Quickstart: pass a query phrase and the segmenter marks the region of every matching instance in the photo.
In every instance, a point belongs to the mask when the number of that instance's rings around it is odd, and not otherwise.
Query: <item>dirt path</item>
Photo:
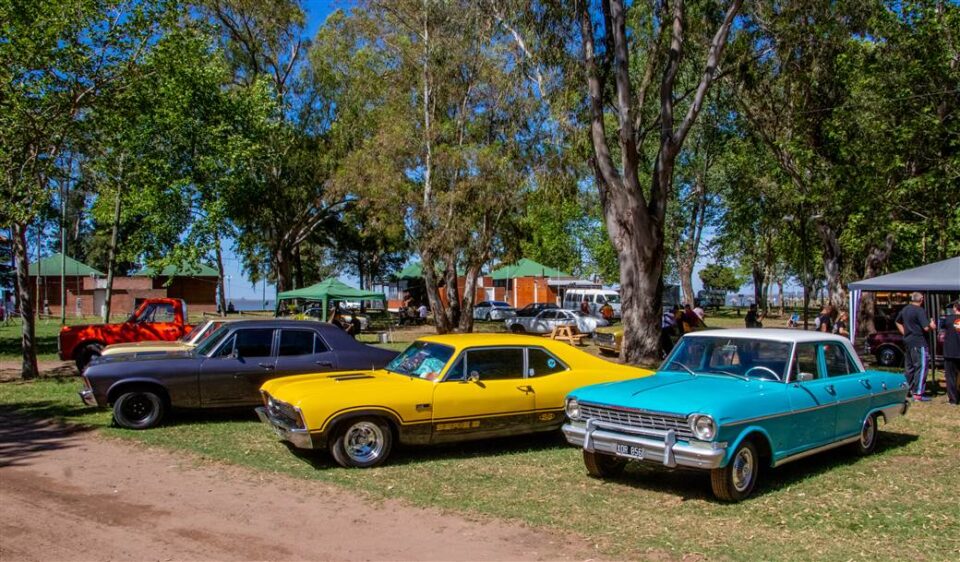
[[[0,411],[0,561],[35,560],[498,560],[588,558],[592,553],[586,544],[554,533],[498,521],[472,521],[460,516],[416,508],[397,501],[371,503],[328,485],[263,474],[238,467],[205,464],[195,467],[192,458],[104,439],[88,432],[41,421],[27,420]]]

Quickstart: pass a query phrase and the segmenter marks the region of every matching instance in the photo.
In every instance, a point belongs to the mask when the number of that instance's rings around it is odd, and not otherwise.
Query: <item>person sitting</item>
[[[694,312],[690,304],[685,304],[681,318],[684,333],[688,333],[702,329],[706,327],[706,325],[702,319]]]
[[[581,303],[580,306],[580,312],[586,315],[590,315],[590,306],[586,298],[584,298]]]
[[[800,320],[800,316],[798,312],[793,312],[788,320],[787,327],[790,328],[795,328],[799,327]]]
[[[429,311],[425,304],[421,303],[421,304],[417,310],[418,320],[419,318],[419,323],[423,324],[427,322],[429,314]]]
[[[848,321],[849,317],[847,311],[841,310],[837,319],[833,326],[832,333],[845,337],[849,337],[850,333],[849,334]]]

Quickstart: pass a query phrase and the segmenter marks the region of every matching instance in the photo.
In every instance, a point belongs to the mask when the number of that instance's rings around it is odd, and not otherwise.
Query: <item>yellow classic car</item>
[[[346,467],[373,467],[386,461],[395,442],[414,445],[439,443],[556,430],[565,422],[564,397],[572,390],[586,385],[648,376],[652,371],[611,363],[563,343],[534,336],[506,334],[433,335],[416,340],[384,369],[372,371],[351,371],[283,377],[266,382],[261,388],[264,405],[256,410],[262,422],[269,424],[280,438],[302,449],[328,449],[337,463]]]
[[[598,347],[601,353],[607,355],[619,355],[624,331],[622,325],[615,325],[613,326],[601,327],[596,330],[593,336],[593,341]]]

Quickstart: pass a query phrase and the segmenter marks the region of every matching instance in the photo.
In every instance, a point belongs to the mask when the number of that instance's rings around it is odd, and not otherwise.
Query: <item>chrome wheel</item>
[[[742,448],[737,453],[733,460],[732,483],[735,489],[739,492],[743,492],[750,488],[753,481],[755,460],[752,450],[748,448]]]
[[[865,450],[871,449],[876,436],[876,420],[874,416],[869,416],[865,419],[860,438],[861,447]]]
[[[361,421],[351,426],[346,432],[344,439],[344,449],[348,457],[354,462],[364,464],[372,462],[378,459],[384,450],[385,440],[383,431],[378,425],[368,421]]]

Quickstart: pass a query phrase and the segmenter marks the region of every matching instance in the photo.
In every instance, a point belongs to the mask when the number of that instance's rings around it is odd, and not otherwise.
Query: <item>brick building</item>
[[[115,276],[113,282],[111,309],[112,315],[125,316],[132,312],[143,299],[168,297],[186,300],[189,312],[215,312],[217,308],[216,293],[218,278],[217,271],[203,264],[178,270],[168,266],[159,272],[147,267],[129,276]],[[66,315],[71,316],[96,316],[100,314],[106,297],[106,274],[67,256],[63,277],[66,287]],[[30,287],[36,291],[38,308],[41,314],[59,316],[61,308],[61,269],[63,261],[59,253],[29,264]]]

